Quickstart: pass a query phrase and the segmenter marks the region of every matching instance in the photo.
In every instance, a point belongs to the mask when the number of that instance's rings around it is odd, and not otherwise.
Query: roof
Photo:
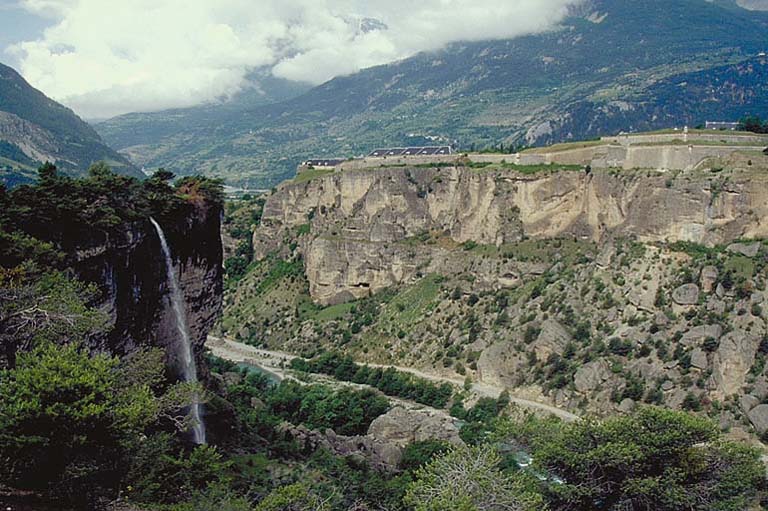
[[[368,157],[408,156],[435,155],[449,155],[454,153],[450,146],[420,146],[418,147],[407,147],[385,148],[377,149],[368,154]]]

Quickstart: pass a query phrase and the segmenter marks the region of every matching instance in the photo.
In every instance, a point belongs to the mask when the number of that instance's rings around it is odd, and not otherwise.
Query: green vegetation
[[[764,481],[764,470],[757,451],[746,446],[721,440],[715,425],[706,419],[678,412],[653,408],[643,408],[633,417],[609,419],[603,422],[585,421],[566,426],[553,435],[535,441],[534,461],[542,470],[559,478],[559,483],[547,485],[546,496],[554,509],[598,510],[602,509],[707,510],[745,510]]]
[[[318,169],[309,169],[304,171],[300,173],[291,181],[295,184],[308,182],[314,179],[324,176],[329,175],[334,173],[334,169],[322,168]]]
[[[768,121],[764,122],[759,116],[748,116],[740,121],[740,127],[743,131],[760,134],[768,134]]]
[[[253,197],[245,194],[241,199],[225,202],[223,225],[225,232],[234,239],[235,245],[234,251],[225,259],[224,264],[226,274],[225,287],[232,287],[245,276],[253,259],[253,242],[252,238],[254,228],[259,225],[265,201],[263,196]]]
[[[330,352],[320,355],[312,360],[294,359],[291,363],[291,368],[300,371],[330,375],[339,380],[368,385],[381,390],[384,394],[408,399],[437,408],[445,408],[454,393],[450,384],[436,384],[410,374],[399,371],[391,367],[385,369],[356,364],[351,357]]]
[[[169,172],[161,170],[145,182],[113,173],[104,163],[91,166],[88,178],[74,179],[60,174],[54,165],[46,164],[40,168],[37,184],[20,186],[9,192],[0,184],[0,259],[6,267],[16,266],[27,260],[32,260],[48,266],[60,267],[66,253],[71,253],[80,245],[100,234],[115,235],[123,231],[127,224],[153,216],[160,222],[193,214],[199,208],[223,206],[223,194],[220,181],[199,177],[182,178],[172,187],[167,182],[175,176]]]
[[[196,385],[181,383],[169,386],[165,382],[163,352],[159,350],[140,350],[121,361],[104,355],[90,355],[74,342],[63,347],[50,342],[40,342],[33,350],[19,355],[13,368],[0,372],[0,459],[5,460],[0,483],[23,489],[48,492],[63,500],[85,504],[99,497],[101,492],[108,492],[121,480],[129,479],[128,467],[135,449],[139,448],[146,433],[164,427],[187,429],[189,423],[178,418],[180,411],[203,392]]]
[[[9,67],[0,64],[0,112],[8,112],[29,123],[20,128],[13,120],[9,122],[4,118],[2,122],[6,136],[10,136],[10,140],[23,140],[40,154],[55,155],[63,170],[80,176],[84,175],[89,166],[98,161],[106,161],[120,171],[137,178],[142,178],[142,173],[130,164],[126,158],[106,145],[93,128],[68,109],[48,98],[30,86],[19,74]],[[5,140],[0,140],[0,171],[7,164],[7,175],[0,174],[0,183],[4,182],[11,187],[26,182],[28,168],[35,168],[44,162],[33,161],[15,145]]]
[[[303,424],[310,428],[322,431],[329,428],[342,435],[365,435],[372,420],[389,410],[389,404],[386,398],[371,390],[358,391],[350,389],[344,389],[333,391],[326,387],[317,385],[311,386],[303,386],[296,383],[284,382],[269,394],[267,402],[272,413],[295,424]]]

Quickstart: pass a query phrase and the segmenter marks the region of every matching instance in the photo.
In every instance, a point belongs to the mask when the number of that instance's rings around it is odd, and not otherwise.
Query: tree
[[[108,322],[104,313],[86,305],[92,302],[96,293],[96,289],[69,278],[61,272],[40,273],[36,265],[26,264],[13,269],[4,269],[0,267],[0,367],[15,366],[15,353],[20,350],[31,350],[35,342],[47,340],[57,342],[75,339],[83,339],[92,333],[100,331]]]
[[[256,511],[328,511],[330,508],[328,499],[322,499],[317,495],[307,486],[301,483],[297,483],[276,489],[264,498],[256,507]]]
[[[437,458],[416,472],[416,480],[408,486],[405,502],[417,511],[495,511],[542,510],[546,509],[539,496],[526,490],[523,479],[516,479],[501,472],[498,467],[502,459],[492,446],[485,446],[456,448],[448,453]]]
[[[713,510],[744,510],[764,478],[764,471],[757,452],[749,447],[721,441],[715,423],[695,415],[652,407],[643,407],[634,416],[608,419],[604,421],[584,421],[568,424],[555,434],[535,443],[533,458],[541,471],[557,477],[557,482],[547,485],[547,495],[554,509],[585,510]]]
[[[190,422],[182,412],[201,391],[195,384],[182,383],[163,389],[163,353],[159,349],[138,351],[122,361],[104,354],[91,355],[78,344],[58,345],[52,342],[42,342],[34,350],[18,354],[15,368],[0,372],[0,461],[5,469],[0,474],[0,482],[21,488],[40,490],[55,490],[62,495],[81,497],[96,489],[113,487],[123,469],[125,459],[148,426],[166,420],[181,428],[187,428]]]
[[[768,122],[763,122],[759,116],[748,116],[740,121],[740,127],[743,131],[747,131],[760,134],[764,133],[768,133]]]

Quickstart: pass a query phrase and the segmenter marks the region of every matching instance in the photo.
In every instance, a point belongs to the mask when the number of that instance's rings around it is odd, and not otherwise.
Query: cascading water
[[[153,218],[149,218],[157,232],[165,261],[168,285],[171,292],[171,304],[181,342],[179,349],[182,362],[182,374],[186,382],[197,382],[197,370],[191,344],[184,306],[184,302],[179,283],[173,264],[169,247],[163,231],[159,224]],[[196,444],[206,444],[205,428],[201,415],[201,405],[196,401],[191,408],[192,417],[194,421],[193,430],[193,438]]]

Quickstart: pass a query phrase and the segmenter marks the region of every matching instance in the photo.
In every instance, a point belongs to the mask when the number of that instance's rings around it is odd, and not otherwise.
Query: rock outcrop
[[[459,429],[451,418],[444,415],[426,411],[407,410],[401,407],[395,407],[387,413],[375,419],[371,424],[368,431],[368,435],[376,440],[404,447],[412,443],[427,440],[441,440],[456,445],[463,445],[463,441],[459,437]]]
[[[266,202],[261,225],[253,235],[256,259],[285,250],[284,237],[302,226],[309,225],[309,234],[304,237],[301,245],[312,296],[318,303],[329,304],[366,296],[387,287],[413,279],[419,273],[441,270],[448,263],[444,244],[422,245],[415,251],[408,241],[432,234],[456,244],[468,242],[499,246],[528,238],[539,239],[566,237],[603,241],[620,236],[630,236],[644,242],[689,241],[710,245],[732,242],[743,237],[768,237],[768,224],[760,220],[768,215],[768,177],[764,174],[735,174],[715,183],[709,175],[692,174],[684,179],[671,179],[660,172],[564,172],[524,175],[508,170],[481,171],[463,167],[425,168],[398,167],[339,172],[302,182],[284,184]],[[754,251],[751,246],[739,250]]]
[[[100,308],[108,314],[111,329],[108,335],[91,340],[93,349],[123,355],[141,346],[152,345],[165,348],[172,366],[177,362],[174,358],[178,336],[170,309],[165,266],[158,237],[149,220],[126,225],[119,237],[81,240],[77,244],[78,249],[72,256],[71,266],[82,281],[95,284],[99,288],[101,299]],[[185,217],[157,220],[162,226],[168,241],[186,304],[185,308],[193,347],[197,358],[201,363],[206,337],[220,314],[222,295],[222,252],[220,232],[220,208],[200,206]]]

